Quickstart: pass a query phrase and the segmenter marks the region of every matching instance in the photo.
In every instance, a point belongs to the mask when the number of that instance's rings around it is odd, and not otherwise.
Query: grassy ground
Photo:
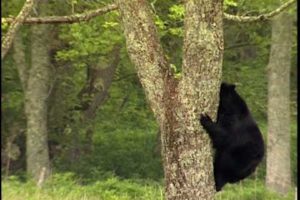
[[[42,188],[36,188],[32,182],[23,183],[12,177],[2,182],[2,198],[5,200],[103,200],[126,200],[145,199],[154,200],[163,199],[162,189],[160,185],[153,183],[140,183],[128,180],[120,180],[116,177],[112,177],[105,180],[94,182],[93,184],[85,185],[81,185],[79,180],[75,180],[71,174],[67,173],[67,174],[54,175],[52,179],[46,183],[46,185]]]
[[[5,178],[2,177],[2,199],[5,200],[164,200],[164,194],[163,184],[161,180],[162,174],[159,159],[152,155],[153,150],[156,144],[155,135],[141,133],[137,131],[133,133],[129,132],[125,134],[119,133],[109,134],[98,134],[102,137],[96,139],[100,144],[95,146],[100,149],[95,150],[96,154],[91,156],[92,162],[83,162],[82,166],[77,162],[78,169],[71,173],[55,173],[46,183],[42,188],[36,188],[32,182],[26,182],[22,175]],[[237,184],[227,184],[222,191],[216,194],[216,200],[294,200],[295,196],[293,188],[286,197],[282,197],[267,190],[264,185],[265,169],[265,160],[260,166],[255,174],[249,178]],[[291,123],[291,156],[293,184],[297,185],[297,122]],[[267,134],[266,124],[261,123],[260,127],[263,133]],[[116,166],[120,166],[113,173],[109,173],[109,170]],[[100,157],[98,152],[103,152]],[[71,171],[68,167],[66,171]],[[139,176],[135,175],[133,172],[137,173]]]
[[[164,198],[162,184],[157,182],[149,182],[134,180],[121,180],[115,177],[108,178],[105,180],[98,181],[88,185],[81,185],[80,180],[76,180],[72,174],[68,173],[64,174],[56,174],[45,184],[43,188],[36,188],[32,182],[22,182],[15,177],[8,178],[2,181],[2,196],[3,200],[163,200]],[[263,182],[256,180],[247,180],[237,184],[231,185],[227,184],[222,192],[217,193],[216,198],[218,200],[294,200],[294,191],[292,191],[285,197],[281,197],[267,190],[264,186]]]

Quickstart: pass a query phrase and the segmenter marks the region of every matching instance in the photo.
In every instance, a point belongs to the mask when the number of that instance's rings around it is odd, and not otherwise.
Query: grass
[[[78,169],[75,173],[61,173],[55,172],[53,176],[48,180],[42,188],[37,188],[33,182],[27,181],[23,174],[2,178],[2,199],[5,200],[164,200],[164,190],[162,182],[160,180],[162,176],[160,171],[158,159],[151,154],[155,143],[155,137],[151,138],[148,133],[144,135],[138,131],[134,133],[128,132],[126,134],[116,133],[108,135],[104,134],[100,134],[101,138],[96,139],[100,143],[97,147],[96,152],[102,152],[102,155],[91,155],[92,162],[83,163],[81,167],[77,162]],[[265,162],[260,165],[255,175],[237,184],[227,184],[222,191],[216,194],[216,200],[295,200],[294,188],[284,197],[267,190],[264,183],[265,171]],[[291,128],[291,157],[293,184],[297,185],[297,123],[293,122]],[[261,123],[260,127],[263,133],[267,134],[267,128],[265,123]],[[120,171],[114,171],[117,173],[110,173],[114,166],[120,166]],[[133,172],[138,173],[139,176],[135,176]],[[65,171],[71,171],[67,167]],[[82,173],[78,175],[78,171]]]
[[[136,200],[140,199],[155,200],[159,200],[163,199],[163,194],[161,186],[155,183],[140,183],[130,180],[120,180],[116,177],[112,177],[105,180],[95,182],[89,185],[81,185],[73,178],[73,174],[68,173],[64,174],[55,174],[42,188],[38,188],[31,182],[20,182],[17,177],[10,177],[2,182],[2,198],[5,200]]]
[[[237,184],[227,184],[224,188],[222,192],[216,194],[216,200],[294,200],[294,191],[292,188],[290,191],[286,196],[281,196],[278,194],[274,192],[268,190],[265,186],[264,182],[260,180],[247,179]]]
[[[164,195],[162,183],[151,181],[141,181],[128,179],[122,180],[116,177],[111,177],[104,180],[100,180],[87,185],[81,185],[80,180],[76,180],[74,174],[70,173],[66,173],[64,174],[54,174],[52,178],[46,182],[46,183],[42,188],[38,188],[31,182],[22,182],[16,176],[12,176],[3,180],[2,181],[2,199],[5,200],[164,200]],[[237,184],[228,184],[225,186],[223,191],[216,194],[216,200],[294,200],[294,192],[292,189],[287,196],[283,197],[279,196],[279,195],[269,191],[265,188],[263,181],[250,179]]]

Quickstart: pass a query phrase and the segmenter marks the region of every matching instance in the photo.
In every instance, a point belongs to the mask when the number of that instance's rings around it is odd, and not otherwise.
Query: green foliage
[[[173,35],[174,36],[183,37],[183,22],[185,11],[184,6],[182,5],[177,5],[175,4],[169,8],[169,12],[168,17],[169,24],[171,24],[173,25],[169,27],[169,34]]]
[[[77,176],[81,177],[83,182],[96,181],[110,174],[114,174],[124,178],[139,178],[159,180],[162,176],[162,163],[159,154],[154,152],[156,145],[156,138],[155,134],[146,132],[143,129],[134,131],[118,129],[110,132],[98,132],[95,136],[95,141],[93,149],[88,155],[86,155],[74,165],[68,165],[64,160],[56,161],[56,169],[60,171],[70,170],[76,172]],[[109,124],[104,124],[105,130],[106,131],[113,128],[106,127]]]
[[[237,7],[238,5],[237,1],[235,0],[224,0],[224,1],[223,5],[225,10],[229,7]]]
[[[2,34],[6,32],[8,28],[9,24],[5,21],[1,23],[1,32]]]
[[[162,31],[166,29],[166,26],[163,20],[157,15],[155,17],[155,23],[158,28]],[[163,35],[165,34],[160,34]]]
[[[185,14],[185,10],[183,5],[175,5],[171,6],[169,10],[170,11],[170,15],[169,13],[168,16],[170,19],[176,20],[183,21],[184,16]]]
[[[99,62],[99,56],[108,54],[112,49],[114,44],[122,42],[123,37],[120,33],[120,29],[118,20],[118,13],[114,11],[109,13],[102,18],[95,18],[89,21],[89,23],[79,23],[70,25],[66,25],[62,27],[60,35],[60,39],[68,43],[69,47],[58,52],[56,56],[57,60],[70,61],[82,63],[87,63],[83,59],[89,60],[95,62]]]
[[[297,151],[298,146],[297,144],[298,140],[297,139],[297,132],[298,126],[297,122],[293,120],[291,124],[291,167],[292,177],[292,181],[296,186],[298,182],[298,169],[298,165],[297,160],[298,162],[297,156],[298,158]]]
[[[1,10],[2,14],[1,12],[2,17],[12,17],[17,15],[21,9],[24,4],[25,0],[18,1],[4,0],[2,1],[1,2]]]
[[[95,180],[107,175],[102,172],[110,172],[124,178],[146,178],[158,180],[162,177],[162,166],[159,152],[154,152],[158,144],[157,137],[158,128],[152,113],[149,109],[149,105],[145,101],[145,97],[142,89],[135,74],[124,77],[124,73],[134,72],[132,66],[126,64],[127,67],[118,68],[115,78],[120,80],[115,81],[111,87],[109,100],[103,105],[97,114],[96,119],[97,123],[94,129],[93,146],[93,150],[75,165],[68,162],[68,154],[56,159],[55,165],[58,170],[72,170],[82,177]],[[69,133],[69,141],[73,136],[72,131],[78,131],[78,127],[73,124]],[[63,141],[69,142],[65,135]],[[78,133],[84,137],[84,132]],[[121,67],[126,60],[126,59],[121,63]]]
[[[24,124],[24,116],[23,112],[24,106],[24,96],[18,75],[16,68],[14,67],[14,63],[11,55],[8,55],[2,63],[2,74],[1,78],[2,82],[1,90],[2,88],[1,101],[1,106],[2,116],[6,116],[1,119],[1,130],[3,131],[1,135],[2,142],[0,143],[2,144],[6,143],[8,137],[10,137],[12,133],[16,134],[15,131],[12,131],[13,126],[16,126],[17,123]]]

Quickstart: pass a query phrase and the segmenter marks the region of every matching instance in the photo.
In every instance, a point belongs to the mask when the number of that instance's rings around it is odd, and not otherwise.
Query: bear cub
[[[245,102],[235,90],[235,85],[224,83],[221,83],[219,103],[216,122],[213,122],[207,114],[201,114],[200,121],[201,124],[209,135],[212,141],[213,147],[215,149],[214,164],[214,176],[216,184],[216,191],[220,191],[226,183],[235,183],[247,177],[254,172],[256,167],[261,161],[264,155],[264,143],[262,135]]]

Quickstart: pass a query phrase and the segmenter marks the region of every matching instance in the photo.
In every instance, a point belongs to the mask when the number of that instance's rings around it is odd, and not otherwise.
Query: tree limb
[[[38,17],[34,17],[28,18],[23,22],[26,24],[60,24],[65,23],[63,24],[70,23],[68,24],[84,21],[88,21],[94,17],[102,15],[106,13],[117,9],[117,5],[115,4],[111,4],[104,7],[94,10],[79,14],[75,14],[66,16],[58,16]],[[12,23],[13,19],[15,18],[2,18],[2,23]]]
[[[224,14],[224,18],[228,20],[239,22],[250,22],[263,21],[271,19],[271,18],[280,13],[284,10],[286,9],[295,2],[295,0],[291,0],[287,2],[286,2],[276,9],[268,13],[263,14],[256,16],[241,16],[233,15],[225,13]]]
[[[2,51],[1,55],[1,59],[3,59],[7,53],[10,48],[11,45],[14,37],[20,26],[29,14],[32,9],[34,5],[34,4],[38,2],[38,0],[26,0],[26,1],[23,7],[17,17],[12,21],[10,26],[5,36],[3,36],[2,41],[1,51]]]
[[[83,21],[88,21],[93,18],[97,16],[99,16],[111,11],[115,10],[119,7],[115,4],[111,4],[101,8],[80,14],[76,14],[67,16],[61,16],[39,17],[34,17],[28,18],[23,21],[23,23],[28,24],[50,24],[77,23]],[[240,16],[224,13],[224,18],[227,20],[235,21],[240,22],[253,22],[257,21],[268,20],[281,12],[287,8],[296,1],[294,0],[290,0],[279,7],[273,11],[269,12],[270,13],[263,14],[256,16]],[[10,17],[8,18],[2,18],[2,23],[11,23],[13,22],[15,18]]]
[[[124,33],[126,40],[126,44],[128,53],[132,62],[136,66],[137,73],[153,111],[159,122],[164,120],[163,104],[166,100],[164,99],[165,95],[164,91],[166,86],[165,80],[169,77],[169,65],[164,55],[163,50],[160,44],[156,27],[153,21],[153,16],[146,0],[118,0],[117,2],[124,29]]]

